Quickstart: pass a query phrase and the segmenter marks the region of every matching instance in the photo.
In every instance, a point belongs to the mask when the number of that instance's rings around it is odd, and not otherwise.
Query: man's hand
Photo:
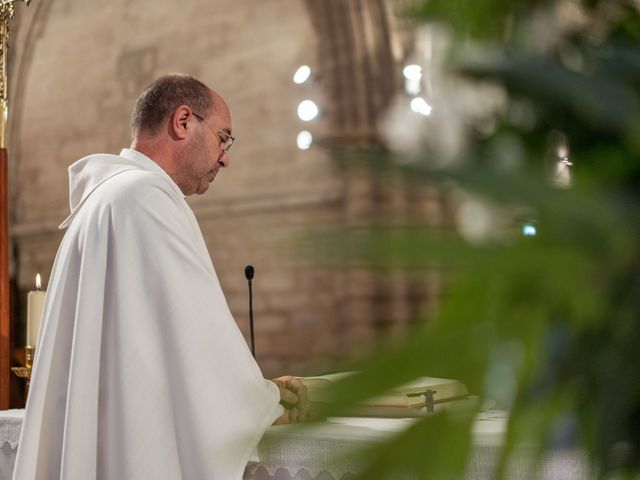
[[[310,404],[307,393],[307,389],[300,380],[292,376],[283,376],[271,380],[279,387],[281,401],[280,402],[285,408],[284,414],[273,423],[276,424],[293,423],[303,421],[308,417]]]

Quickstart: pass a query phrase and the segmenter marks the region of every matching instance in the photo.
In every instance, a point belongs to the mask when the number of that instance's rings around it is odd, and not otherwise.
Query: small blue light
[[[522,231],[523,235],[528,237],[535,236],[537,235],[537,231],[535,226],[531,224],[524,224],[522,228]]]

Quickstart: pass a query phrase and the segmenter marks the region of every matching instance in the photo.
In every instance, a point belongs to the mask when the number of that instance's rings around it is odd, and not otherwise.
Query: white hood
[[[103,183],[114,176],[126,171],[135,169],[161,172],[168,176],[161,167],[148,157],[137,151],[130,149],[123,149],[119,155],[105,154],[97,154],[84,157],[73,164],[68,168],[69,176],[69,189],[70,215],[59,225],[59,229],[67,228],[79,210],[92,193]]]

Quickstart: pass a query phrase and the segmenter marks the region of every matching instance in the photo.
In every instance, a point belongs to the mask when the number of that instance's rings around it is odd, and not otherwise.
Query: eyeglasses
[[[207,126],[218,139],[222,148],[225,153],[229,153],[228,152],[235,141],[235,137],[224,131],[219,129],[214,130],[204,119],[204,118],[194,112],[192,112],[194,116],[207,125]],[[225,135],[228,138],[224,141],[221,140],[215,132],[219,132]]]

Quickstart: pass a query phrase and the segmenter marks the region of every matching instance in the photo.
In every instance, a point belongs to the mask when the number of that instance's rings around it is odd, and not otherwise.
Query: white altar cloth
[[[24,416],[24,410],[4,410],[0,412],[0,480],[11,480],[13,470],[15,462],[21,427]]]
[[[351,478],[358,470],[358,465],[344,453],[349,450],[360,447],[370,442],[380,441],[408,427],[416,419],[349,418],[331,418],[327,422],[311,425],[307,428],[302,428],[298,425],[280,425],[270,427],[258,446],[258,450],[245,471],[244,480],[297,480],[302,479],[333,480],[345,480]],[[478,480],[491,479],[497,463],[508,418],[506,412],[490,410],[479,414],[473,426],[473,449],[467,472],[467,479]],[[530,455],[523,451],[512,458],[508,478],[513,479],[575,480],[588,478],[587,460],[575,451],[556,451],[547,456],[540,469],[536,466]],[[0,480],[11,480],[24,410],[0,411]]]
[[[296,480],[300,479],[347,480],[359,471],[359,464],[347,453],[371,442],[380,441],[407,428],[418,419],[374,418],[349,418],[331,418],[326,422],[301,429],[296,425],[270,426],[258,447],[259,460],[249,465],[245,473],[245,480]],[[465,478],[472,480],[492,480],[498,463],[509,416],[505,411],[490,410],[477,415],[472,431],[473,445]],[[511,480],[528,479],[561,480],[576,480],[589,477],[586,459],[575,451],[554,451],[545,458],[541,465],[536,465],[530,449],[522,446],[510,460],[507,477]]]

